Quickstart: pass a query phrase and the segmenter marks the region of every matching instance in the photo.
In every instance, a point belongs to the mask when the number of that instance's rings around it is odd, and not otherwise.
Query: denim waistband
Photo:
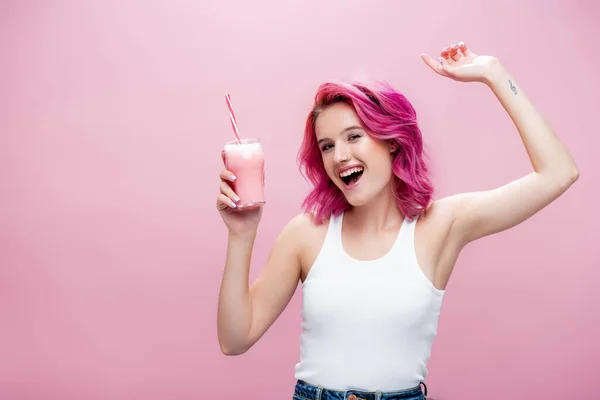
[[[427,399],[427,387],[424,382],[412,388],[399,391],[389,392],[352,390],[338,391],[311,385],[302,380],[298,380],[295,387],[294,396],[294,400],[423,400]],[[423,390],[420,388],[423,384]]]

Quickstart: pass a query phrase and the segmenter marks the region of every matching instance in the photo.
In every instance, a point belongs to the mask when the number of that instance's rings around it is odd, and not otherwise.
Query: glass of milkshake
[[[265,203],[264,188],[264,177],[265,173],[264,156],[263,148],[260,139],[252,138],[254,139],[242,139],[229,142],[225,144],[222,151],[224,163],[227,170],[231,171],[237,177],[234,182],[229,183],[236,194],[239,196],[240,200],[237,205],[239,210],[258,207]]]

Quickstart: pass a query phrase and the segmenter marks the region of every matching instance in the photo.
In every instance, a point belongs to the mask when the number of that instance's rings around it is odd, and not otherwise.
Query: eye
[[[332,144],[326,144],[322,146],[321,149],[322,151],[326,151],[332,147],[333,147]]]
[[[352,134],[350,135],[348,140],[350,141],[354,141],[361,137],[361,135],[357,134]]]

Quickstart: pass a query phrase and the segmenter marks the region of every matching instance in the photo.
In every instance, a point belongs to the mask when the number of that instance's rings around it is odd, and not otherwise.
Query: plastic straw
[[[237,125],[231,102],[231,98],[229,94],[226,94],[226,100],[229,111],[230,119],[234,133],[236,137],[236,140],[240,143],[241,139]]]

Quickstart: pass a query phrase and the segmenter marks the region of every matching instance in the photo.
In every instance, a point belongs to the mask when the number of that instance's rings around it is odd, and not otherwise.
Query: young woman
[[[422,399],[431,345],[434,339],[445,289],[461,249],[475,240],[513,227],[535,214],[566,191],[578,179],[578,170],[568,151],[527,98],[522,89],[495,57],[475,55],[463,42],[442,50],[438,62],[423,53],[422,59],[437,74],[460,82],[479,82],[488,86],[512,119],[521,137],[533,168],[530,174],[493,190],[460,194],[432,201],[433,190],[423,158],[423,144],[414,109],[405,97],[385,84],[327,83],[318,88],[314,108],[307,120],[304,139],[299,155],[301,166],[314,187],[304,202],[305,211],[291,220],[281,232],[258,279],[249,287],[249,268],[252,250],[262,209],[238,211],[235,207],[236,195],[229,184],[234,178],[230,171],[222,171],[217,207],[229,232],[227,253],[218,306],[218,336],[222,352],[228,356],[244,353],[257,342],[285,308],[301,281],[303,294],[303,314],[300,359],[295,372],[297,380],[294,396],[301,399]]]

